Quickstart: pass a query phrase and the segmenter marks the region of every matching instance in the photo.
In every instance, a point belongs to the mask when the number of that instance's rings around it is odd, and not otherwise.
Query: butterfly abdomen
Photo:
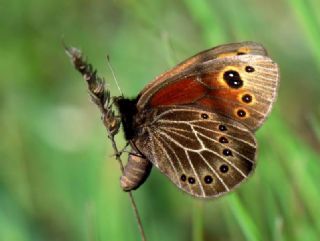
[[[144,182],[150,174],[152,166],[152,163],[145,158],[137,155],[135,154],[130,154],[128,158],[128,162],[125,167],[124,170],[124,174],[121,176],[120,181],[121,188],[125,191],[129,191],[137,189],[140,185],[144,183]]]

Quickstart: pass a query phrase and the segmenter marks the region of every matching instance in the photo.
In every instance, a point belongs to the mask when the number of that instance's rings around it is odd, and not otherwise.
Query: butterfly
[[[216,197],[232,190],[249,177],[255,169],[256,161],[257,142],[254,133],[264,122],[269,114],[276,98],[279,81],[279,70],[277,64],[273,62],[262,45],[254,42],[241,42],[222,45],[199,53],[179,64],[175,67],[159,76],[145,87],[136,98],[132,99],[121,97],[114,99],[120,113],[125,136],[132,148],[120,182],[123,190],[128,191],[138,188],[147,178],[153,166],[157,168],[173,182],[178,188],[195,197],[204,198]]]

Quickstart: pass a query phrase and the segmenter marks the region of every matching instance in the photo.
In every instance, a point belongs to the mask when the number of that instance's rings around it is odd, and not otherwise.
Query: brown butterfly
[[[126,138],[129,142],[133,150],[129,157],[124,174],[121,178],[121,187],[126,191],[136,189],[145,181],[154,165],[172,181],[179,188],[195,197],[215,197],[230,191],[252,174],[256,164],[256,152],[257,146],[255,137],[253,133],[262,125],[268,115],[275,100],[279,83],[279,70],[277,65],[269,58],[265,49],[259,44],[252,42],[244,42],[222,45],[199,53],[156,78],[153,82],[149,83],[135,99],[117,98],[116,103],[120,112]]]

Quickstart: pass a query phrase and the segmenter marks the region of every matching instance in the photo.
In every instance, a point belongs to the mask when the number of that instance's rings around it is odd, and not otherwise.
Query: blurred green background
[[[157,75],[197,52],[223,43],[250,40],[262,43],[281,68],[281,84],[277,102],[271,116],[266,123],[257,133],[259,145],[258,166],[252,178],[234,192],[218,199],[205,201],[196,200],[178,190],[169,180],[154,169],[148,181],[134,193],[142,218],[148,240],[167,241],[209,241],[236,240],[261,241],[300,240],[307,241],[320,240],[320,100],[320,33],[319,0],[272,0],[268,1],[242,0],[211,1],[207,0],[163,1],[134,0],[104,1],[75,0],[67,1],[16,0],[0,2],[0,124],[1,128],[0,161],[0,241],[73,241],[140,240],[139,233],[127,195],[119,187],[120,169],[115,160],[97,109],[89,100],[85,84],[80,75],[74,70],[61,45],[62,36],[67,43],[81,48],[106,79],[113,94],[118,95],[111,73],[107,68],[106,57],[108,53],[121,87],[127,96],[134,96],[151,80]],[[123,137],[119,137],[119,144],[124,145]]]

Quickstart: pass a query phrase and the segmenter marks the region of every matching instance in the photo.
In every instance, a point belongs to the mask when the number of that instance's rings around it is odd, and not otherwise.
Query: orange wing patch
[[[156,95],[152,96],[150,103],[150,106],[153,107],[168,105],[176,105],[189,104],[194,102],[198,99],[205,95],[207,91],[206,87],[202,84],[196,81],[196,77],[190,77],[185,79],[170,83],[163,87],[158,91]]]

